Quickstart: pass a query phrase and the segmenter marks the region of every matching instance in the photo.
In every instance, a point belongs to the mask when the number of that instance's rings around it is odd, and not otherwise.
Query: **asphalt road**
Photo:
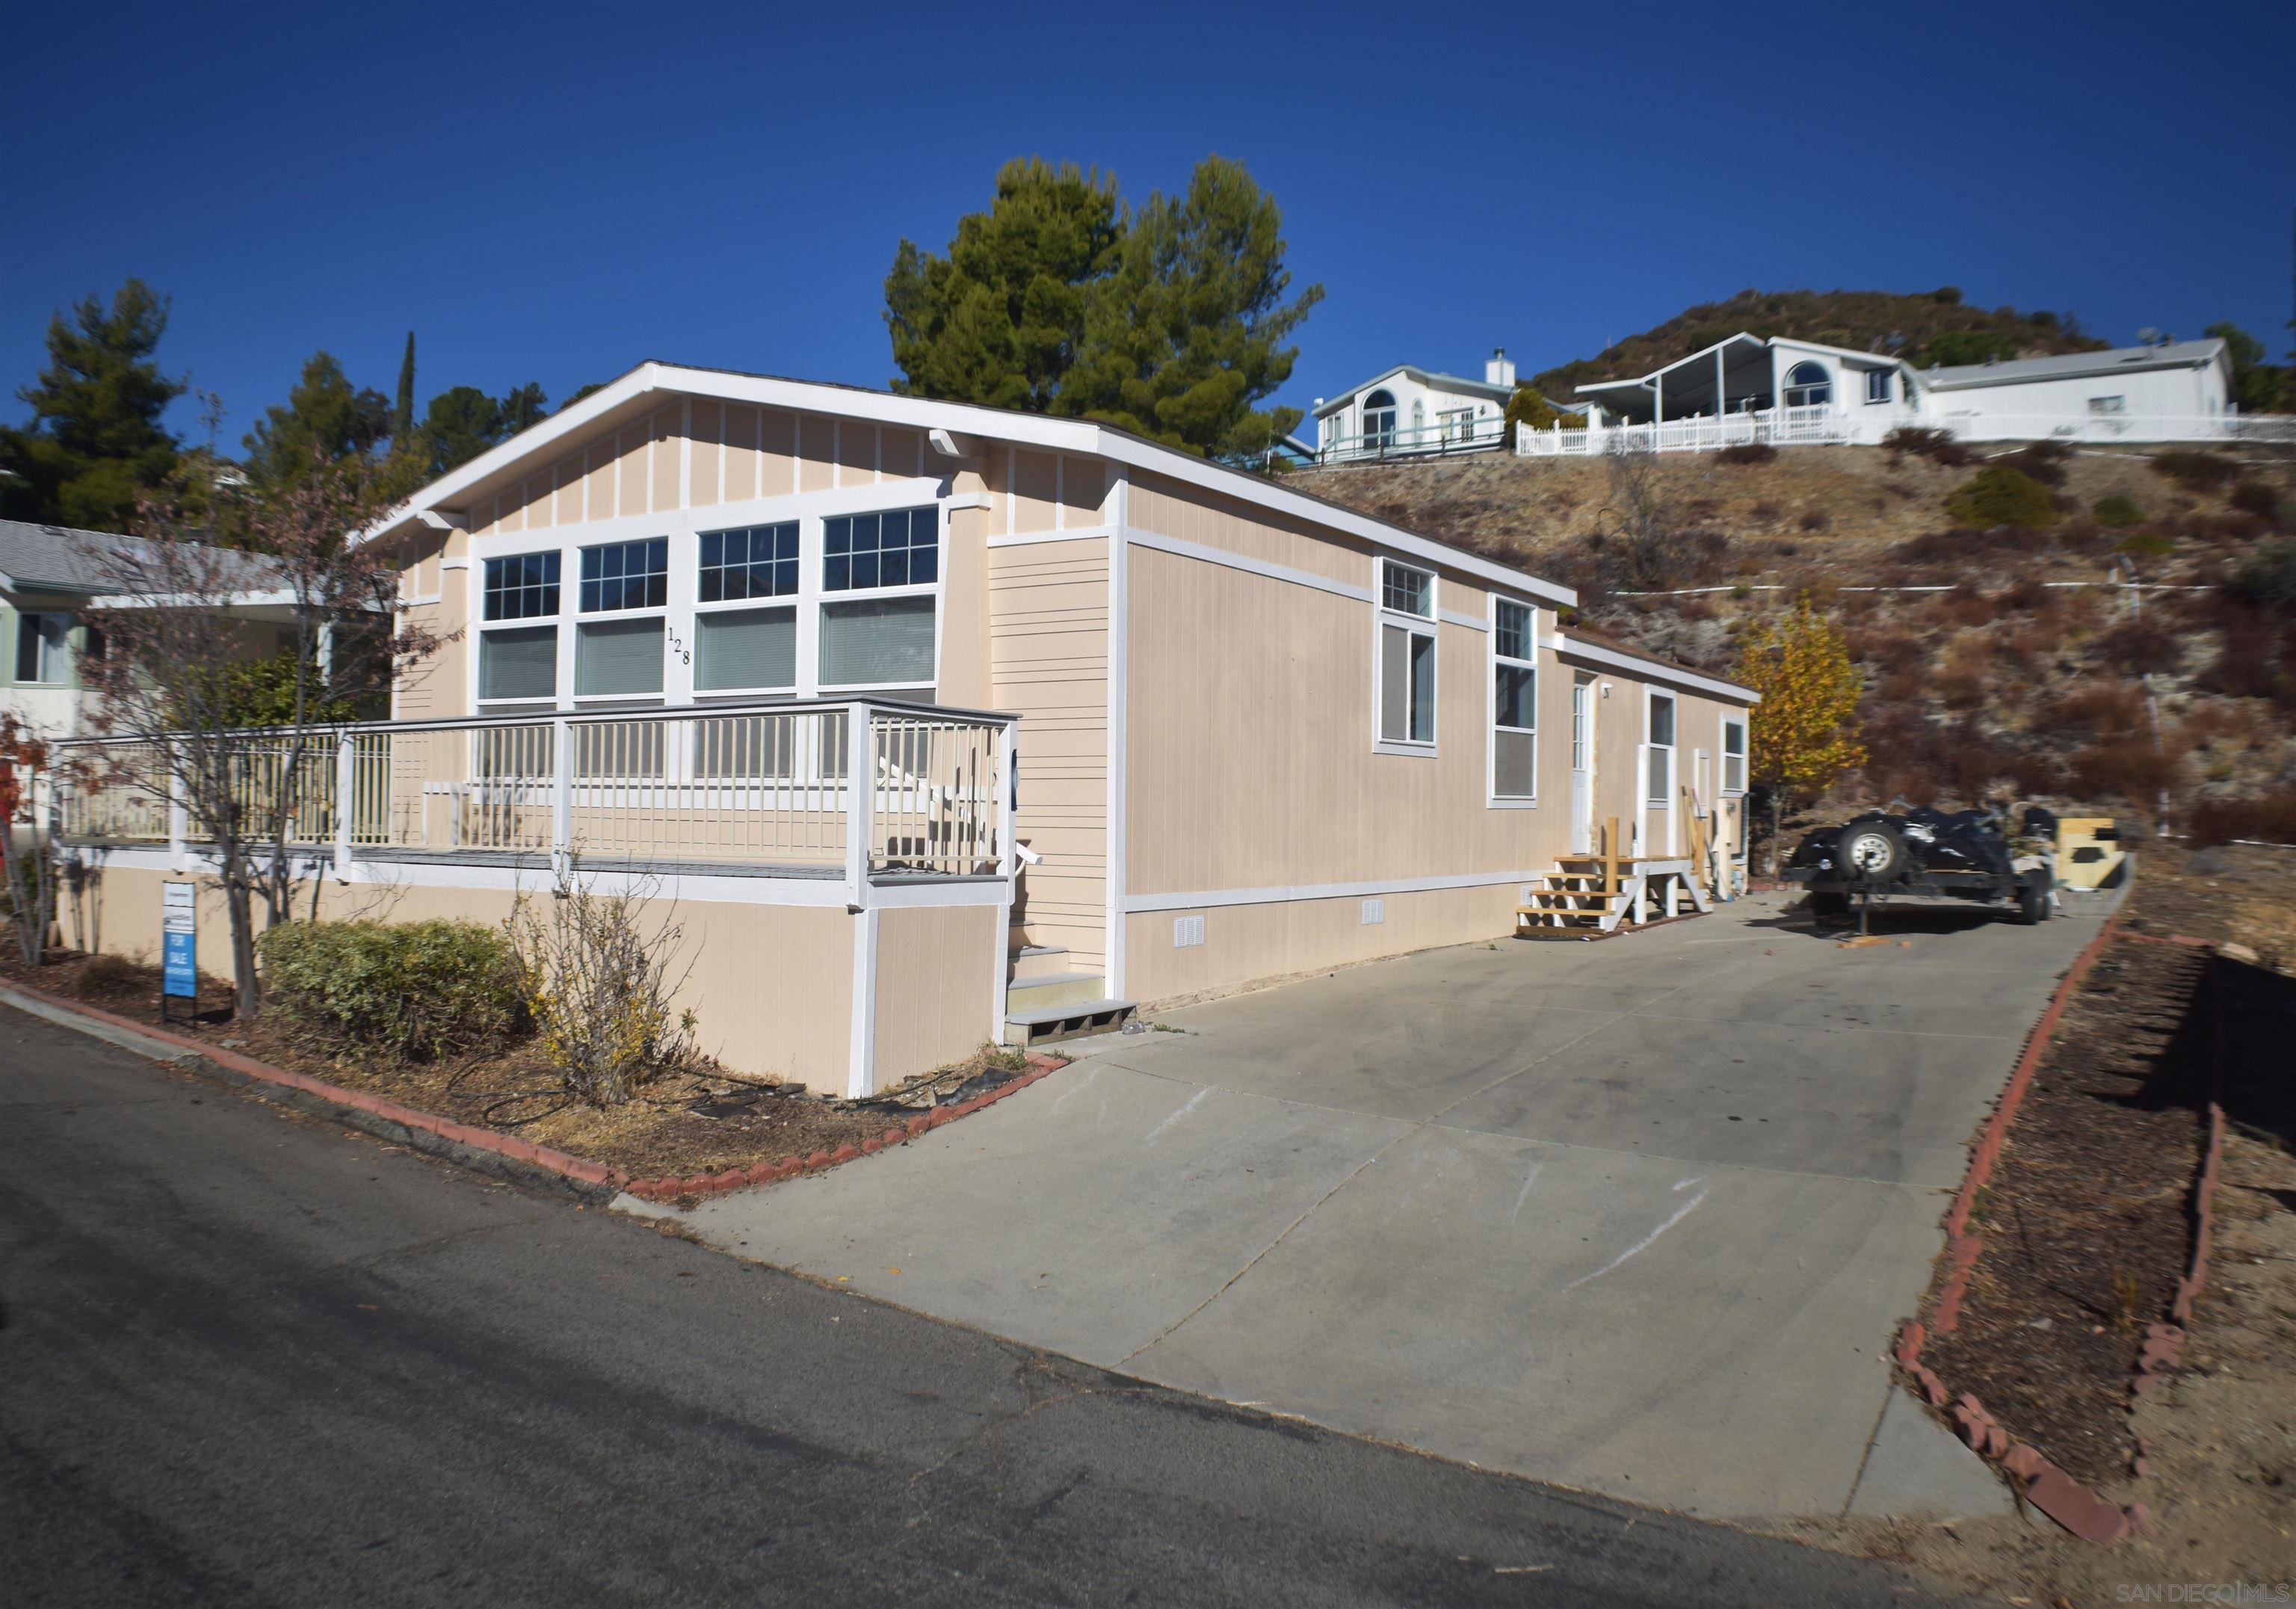
[[[30,1605],[732,1603],[1860,1604],[1926,1599],[1881,1567],[1472,1469],[1162,1389],[740,1260],[617,1215],[522,1194],[273,1108],[0,1007],[0,1603]]]

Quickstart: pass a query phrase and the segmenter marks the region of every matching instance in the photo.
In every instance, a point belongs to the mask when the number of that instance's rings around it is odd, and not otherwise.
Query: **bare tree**
[[[1693,582],[1716,570],[1727,544],[1718,534],[1695,529],[1675,475],[1660,464],[1658,453],[1620,439],[1604,455],[1610,485],[1596,529],[1585,539],[1593,564],[1574,567],[1594,592],[1666,590]]]
[[[291,918],[299,873],[290,841],[332,838],[335,796],[336,727],[390,683],[399,667],[436,650],[441,639],[395,619],[396,571],[388,555],[351,538],[373,506],[364,460],[316,457],[309,475],[251,497],[245,520],[253,552],[237,552],[204,544],[182,501],[146,503],[138,521],[142,541],[116,543],[106,567],[111,600],[92,616],[103,652],[83,655],[83,679],[98,693],[91,726],[111,740],[100,784],[126,784],[176,802],[226,897],[238,1014],[253,1017],[262,1004],[256,969],[257,907],[266,927]],[[259,609],[268,628],[250,619]]]

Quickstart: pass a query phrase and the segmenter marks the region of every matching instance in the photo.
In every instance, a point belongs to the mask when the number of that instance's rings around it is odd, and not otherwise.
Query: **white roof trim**
[[[1877,367],[1887,367],[1918,375],[1903,359],[1886,354],[1845,349],[1792,337],[1758,338],[1742,332],[1657,367],[1638,377],[1586,384],[1574,388],[1576,394],[1632,387],[1649,390],[1656,377],[1709,357],[1725,348],[1743,342],[1769,349],[1786,348],[1829,355]]]
[[[1273,481],[1091,423],[816,383],[649,363],[427,486],[403,505],[353,536],[359,542],[384,538],[522,460],[547,456],[551,448],[583,433],[603,416],[654,391],[698,396],[757,406],[829,414],[927,431],[942,427],[1047,450],[1101,456],[1353,536],[1393,552],[1530,594],[1554,604],[1576,604],[1575,591],[1347,509],[1296,493]]]
[[[1751,706],[1759,702],[1760,695],[1751,689],[1698,673],[1688,669],[1627,654],[1558,632],[1552,641],[1556,653],[1645,679],[1664,682],[1684,690]]]

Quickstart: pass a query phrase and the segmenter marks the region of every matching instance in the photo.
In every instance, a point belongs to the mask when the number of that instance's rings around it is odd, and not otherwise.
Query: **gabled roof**
[[[147,538],[39,523],[0,521],[0,587],[12,590],[96,595],[108,590],[135,564],[136,556],[158,546]],[[250,596],[275,589],[279,586],[277,562],[263,555],[215,548],[224,575],[239,580]]]
[[[2226,360],[2226,346],[2223,340],[2213,338],[2155,346],[2117,349],[1985,364],[1939,367],[1920,372],[1920,378],[1925,385],[1942,390],[2034,381],[2083,378],[2197,366]]]
[[[1920,373],[1890,354],[1841,348],[1800,338],[1783,336],[1759,339],[1742,331],[1635,377],[1588,383],[1575,388],[1578,395],[1625,388],[1650,388],[1656,377],[1733,346],[1745,344],[1767,349],[1780,345],[1832,355],[1870,365],[1896,367],[1913,374]]]
[[[439,525],[522,476],[530,462],[562,452],[603,428],[650,413],[668,396],[690,396],[998,439],[1028,447],[1103,457],[1301,520],[1554,603],[1576,603],[1574,591],[1252,472],[1232,467],[1097,421],[1059,418],[969,404],[909,397],[858,387],[649,361],[423,488],[401,505],[353,536],[354,541],[381,540],[428,525]]]
[[[1410,365],[1398,365],[1332,398],[1314,410],[1314,417],[1322,418],[1349,405],[1355,397],[1398,376],[1407,377],[1430,389],[1478,396],[1504,402],[1511,398],[1519,386],[1498,385],[1484,381],[1424,369]]]

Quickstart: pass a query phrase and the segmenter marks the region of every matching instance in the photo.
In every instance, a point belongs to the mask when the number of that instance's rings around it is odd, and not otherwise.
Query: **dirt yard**
[[[423,1063],[330,1056],[280,1022],[236,1023],[210,1011],[195,1022],[176,1022],[172,1029],[250,1056],[476,1127],[503,1132],[644,1178],[687,1177],[829,1150],[881,1135],[915,1108],[823,1100],[802,1089],[702,1069],[664,1075],[623,1107],[582,1105],[562,1089],[555,1073],[530,1047],[482,1061]],[[159,971],[111,956],[64,956],[29,977],[12,956],[0,963],[0,977],[159,1026]],[[1003,1083],[1024,1069],[1020,1055],[984,1049],[980,1055],[914,1086],[908,1095],[917,1105],[963,1099]],[[228,997],[227,984],[202,978],[202,997],[211,1003]]]
[[[2153,1530],[2110,1551],[2072,1539],[2041,1516],[1920,1526],[1834,1522],[1799,1527],[1803,1539],[1908,1564],[2005,1602],[2072,1605],[2171,1599],[2135,1596],[2178,1585],[2264,1588],[2296,1581],[2296,979],[2269,965],[2216,960],[2186,948],[2125,941],[2112,947],[2070,1009],[1983,1202],[1985,1240],[1962,1330],[1923,1351],[1953,1391],[1973,1390],[2012,1431],[2118,1502],[2146,1505]],[[2194,853],[2148,845],[2123,924],[2136,932],[2177,932],[2259,950],[2296,915],[2296,851],[2236,848]],[[2183,1194],[2194,1175],[2203,1055],[2213,1058],[2213,988],[2226,1006],[2225,1142],[2210,1272],[2181,1361],[2161,1387],[2132,1401],[2126,1384],[2144,1325],[2189,1248]]]

